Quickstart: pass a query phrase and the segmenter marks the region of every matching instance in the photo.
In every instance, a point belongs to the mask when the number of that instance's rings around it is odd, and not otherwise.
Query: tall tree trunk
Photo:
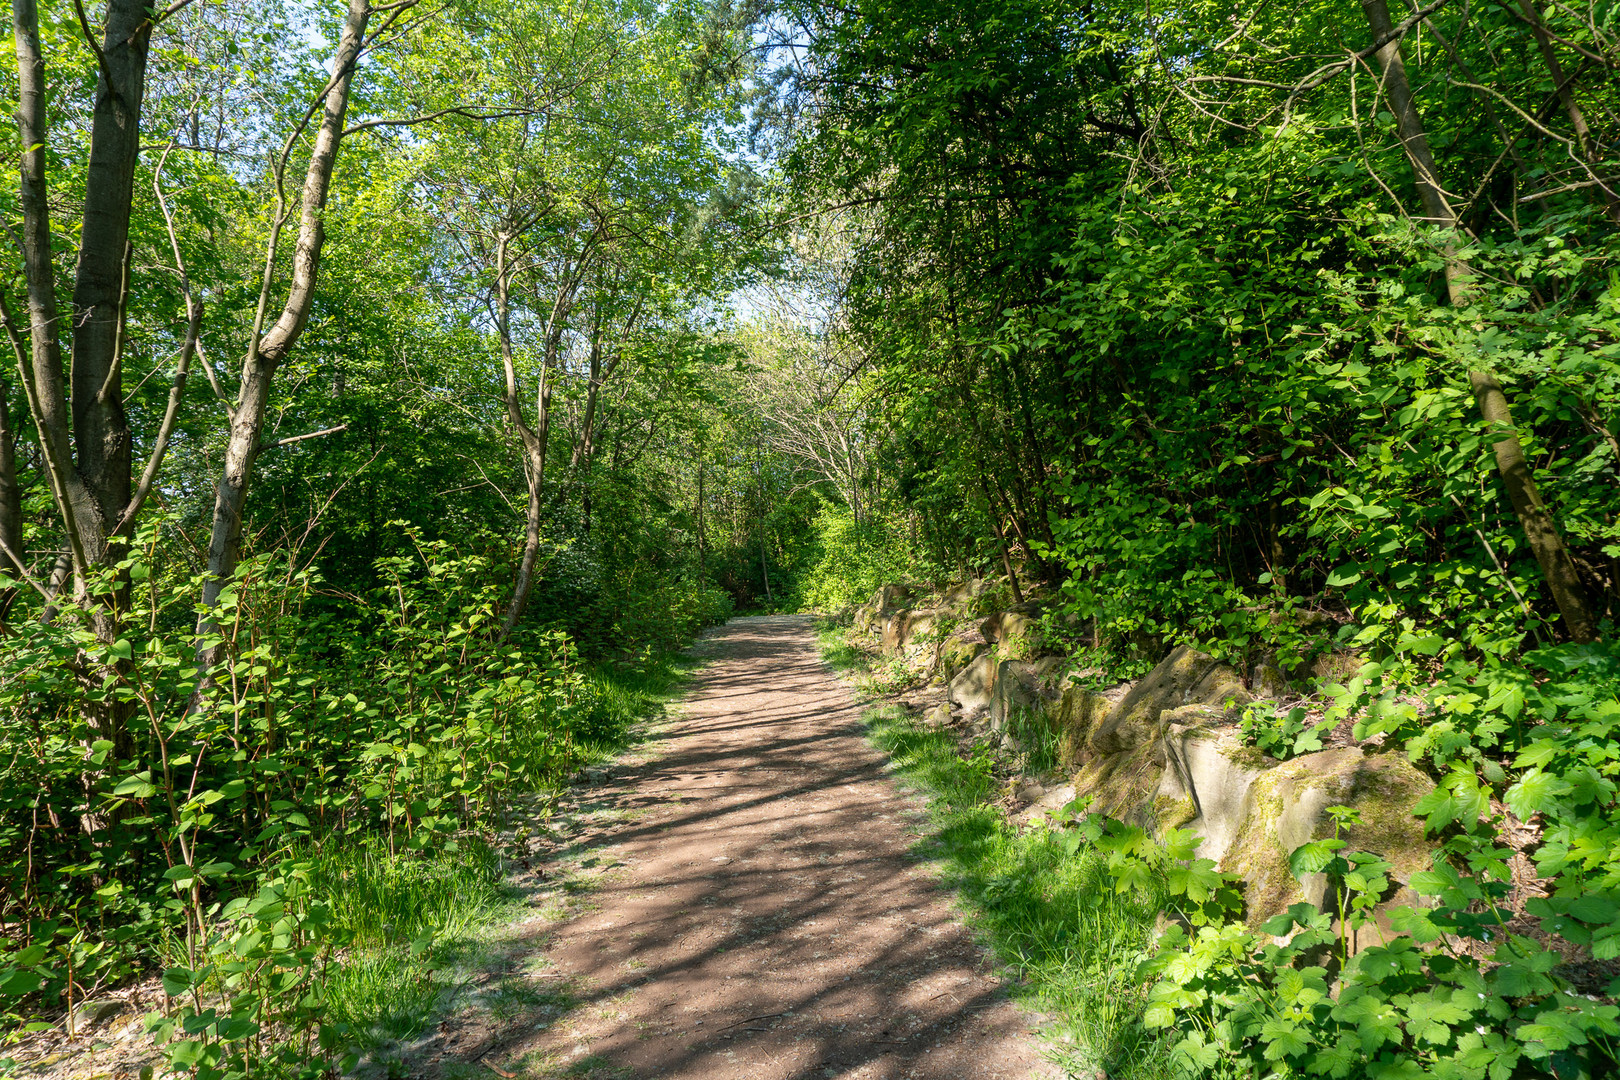
[[[261,293],[260,309],[244,363],[239,397],[232,421],[213,513],[203,597],[204,608],[212,608],[237,569],[245,498],[259,449],[273,376],[299,340],[311,314],[324,240],[324,210],[339,149],[358,55],[371,12],[368,0],[349,0],[346,19],[334,60],[334,74],[324,97],[322,118],[311,153],[302,192],[300,226],[293,257],[292,278],[287,299],[277,321],[261,335],[265,295]],[[217,663],[223,655],[223,646],[206,641],[216,628],[206,613],[199,620],[198,662],[206,667]],[[273,269],[274,238],[266,266],[265,292]]]
[[[1574,564],[1536,485],[1513,424],[1506,396],[1494,373],[1484,367],[1469,370],[1469,381],[1477,407],[1490,432],[1495,462],[1519,522],[1536,557],[1571,638],[1583,643],[1595,640],[1596,627]],[[1403,145],[1414,169],[1415,181],[1427,220],[1445,230],[1445,272],[1449,301],[1455,306],[1466,305],[1470,288],[1469,267],[1459,254],[1460,224],[1442,185],[1422,121],[1411,94],[1398,39],[1392,39],[1375,54],[1384,76],[1385,89]],[[1385,0],[1361,0],[1374,41],[1393,34],[1393,26]]]
[[[525,609],[533,587],[540,545],[540,533],[552,397],[551,362],[559,344],[567,291],[560,288],[548,327],[536,393],[537,423],[531,428],[523,414],[510,327],[510,302],[513,271],[508,260],[510,243],[517,237],[510,231],[498,238],[496,257],[496,324],[504,371],[503,398],[509,421],[519,436],[524,456],[524,470],[529,493],[525,514],[525,538],[516,580],[499,636],[503,639],[513,632]]]
[[[30,363],[20,371],[54,499],[62,517],[76,579],[75,593],[99,642],[116,641],[125,587],[90,573],[114,565],[122,548],[113,532],[129,504],[131,490],[130,433],[123,409],[121,354],[130,257],[129,232],[152,17],[144,0],[109,0],[100,44],[83,27],[99,67],[90,118],[90,139],[71,313],[72,367],[64,379],[50,222],[45,152],[49,141],[45,74],[36,0],[13,0],[13,20],[19,82],[21,252],[27,289]],[[124,722],[132,707],[127,703],[96,701],[83,710],[92,738],[111,740],[117,759],[132,752]],[[99,686],[108,674],[81,652],[74,666],[79,677]],[[98,828],[101,815],[86,815],[86,828]],[[6,312],[9,333],[20,335]]]
[[[533,587],[540,546],[547,444],[549,440],[550,408],[553,386],[547,364],[540,373],[537,395],[538,407],[538,424],[525,446],[525,472],[528,479],[529,496],[525,514],[525,539],[518,572],[500,636],[504,639],[515,628],[525,609]]]
[[[81,578],[88,566],[78,519],[89,511],[87,493],[73,464],[71,427],[59,333],[60,323],[52,249],[45,149],[49,138],[46,111],[46,82],[36,0],[13,0],[13,23],[19,82],[18,121],[20,144],[19,208],[22,214],[20,241],[27,295],[30,361],[28,368],[20,371],[28,405],[38,432],[43,457],[54,500],[62,517],[73,569]]]
[[[119,544],[111,534],[131,499],[131,436],[123,405],[121,365],[130,255],[129,235],[135,170],[139,152],[140,118],[152,21],[147,0],[110,0],[100,58],[100,72],[93,109],[80,247],[73,296],[72,327],[71,406],[78,471],[89,494],[89,512],[82,523],[87,556],[95,565],[116,561]]]
[[[15,457],[16,434],[10,416],[7,384],[0,380],[0,572],[9,571],[14,578],[20,578],[24,568],[20,560],[23,554],[21,488],[17,477]],[[0,588],[0,633],[4,627],[7,615],[16,595],[16,588]]]

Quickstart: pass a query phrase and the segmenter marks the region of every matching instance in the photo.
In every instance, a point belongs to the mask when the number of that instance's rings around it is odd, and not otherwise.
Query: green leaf
[[[180,997],[190,992],[193,985],[193,973],[187,969],[178,967],[174,967],[164,970],[161,980],[165,993],[172,998]]]
[[[1308,1051],[1315,1040],[1297,1023],[1285,1020],[1269,1020],[1261,1027],[1260,1038],[1265,1043],[1264,1058],[1270,1061],[1279,1061],[1286,1057],[1295,1057]]]
[[[1321,872],[1329,867],[1337,857],[1336,853],[1347,846],[1346,840],[1330,838],[1311,841],[1298,847],[1290,854],[1289,861],[1290,872],[1298,879],[1307,875]]]
[[[1558,797],[1570,793],[1571,786],[1561,778],[1545,772],[1539,768],[1532,768],[1510,787],[1504,797],[1504,801],[1512,812],[1522,820],[1528,820],[1536,814],[1550,811],[1556,806]]]

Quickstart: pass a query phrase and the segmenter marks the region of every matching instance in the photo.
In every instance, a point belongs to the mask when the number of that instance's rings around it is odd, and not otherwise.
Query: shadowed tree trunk
[[[13,20],[18,86],[20,244],[27,298],[27,344],[7,304],[0,314],[17,355],[25,396],[39,436],[43,464],[67,537],[76,603],[80,604],[97,639],[104,644],[117,640],[125,583],[108,570],[122,554],[118,530],[131,508],[131,445],[123,398],[121,360],[130,257],[129,232],[152,17],[142,0],[109,0],[99,45],[81,18],[81,26],[97,62],[75,279],[70,302],[71,366],[64,370],[52,243],[46,153],[50,141],[46,105],[46,77],[36,0],[13,0]],[[91,737],[110,740],[117,758],[128,758],[131,749],[124,723],[128,705],[99,700],[85,711]],[[80,677],[99,684],[106,674],[82,652],[73,665]],[[14,462],[4,469],[15,484]]]
[[[1496,466],[1517,517],[1561,614],[1570,637],[1580,643],[1595,641],[1596,627],[1571,557],[1538,490],[1513,423],[1504,391],[1492,370],[1477,367],[1469,370],[1469,382],[1479,411],[1489,429]],[[1445,192],[1425,131],[1410,90],[1398,38],[1392,38],[1375,54],[1384,77],[1385,91],[1414,174],[1426,220],[1445,230],[1445,276],[1451,305],[1461,307],[1468,303],[1470,288],[1469,267],[1458,251],[1462,228]],[[1385,0],[1361,0],[1374,41],[1393,36],[1394,29]]]
[[[212,609],[238,566],[244,505],[261,440],[273,376],[301,337],[311,313],[324,241],[324,212],[341,140],[357,61],[372,10],[368,0],[349,0],[346,19],[334,60],[333,75],[322,100],[322,116],[309,161],[302,193],[300,222],[292,263],[292,277],[287,300],[277,320],[266,332],[263,327],[279,226],[272,231],[258,310],[248,348],[216,496],[207,555],[207,575],[202,596],[204,607]],[[223,646],[209,640],[216,628],[206,613],[199,620],[198,663],[207,668],[223,657]]]
[[[45,104],[46,85],[36,0],[13,0],[13,22],[19,81],[18,122],[21,149],[19,196],[22,221],[19,237],[27,292],[29,369],[22,372],[29,406],[37,427],[52,491],[62,515],[80,591],[86,587],[87,570],[115,561],[115,528],[123,518],[131,496],[130,435],[123,409],[121,358],[134,172],[139,151],[139,125],[152,20],[141,0],[110,0],[101,45],[93,43],[99,70],[93,106],[78,261],[71,304],[72,372],[64,372],[52,248],[45,154],[49,141]],[[102,641],[116,637],[115,596],[106,596],[92,608],[92,624]],[[21,351],[20,332],[7,311],[7,328]]]

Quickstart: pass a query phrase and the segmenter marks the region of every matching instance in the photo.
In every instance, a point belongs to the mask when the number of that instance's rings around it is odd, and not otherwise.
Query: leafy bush
[[[792,585],[798,609],[835,612],[865,600],[882,585],[907,580],[913,569],[913,559],[893,528],[885,521],[857,523],[848,509],[824,500],[814,522],[814,558]]]
[[[1562,646],[1529,653],[1524,666],[1453,655],[1424,696],[1410,691],[1410,660],[1440,651],[1439,640],[1407,635],[1408,650],[1367,666],[1337,692],[1324,724],[1354,715],[1358,737],[1383,734],[1442,777],[1437,789],[1413,808],[1442,843],[1432,870],[1415,873],[1410,884],[1431,906],[1387,908],[1381,914],[1401,937],[1365,944],[1382,933],[1374,912],[1390,889],[1387,862],[1335,839],[1310,842],[1291,854],[1295,874],[1326,873],[1338,906],[1325,912],[1302,903],[1253,932],[1236,922],[1167,934],[1150,969],[1161,977],[1146,1016],[1151,1025],[1182,1030],[1176,1051],[1194,1071],[1269,1070],[1278,1075],[1511,1077],[1538,1075],[1575,1078],[1609,1074],[1620,1059],[1620,1008],[1582,993],[1558,950],[1512,929],[1505,908],[1513,851],[1499,843],[1499,804],[1524,821],[1539,820],[1543,836],[1532,854],[1539,874],[1550,882],[1549,893],[1524,907],[1558,949],[1606,962],[1620,957],[1620,827],[1615,824],[1620,758],[1620,652],[1612,646]],[[1285,757],[1318,733],[1295,712],[1252,719],[1246,728],[1260,746]],[[1350,821],[1354,811],[1334,808],[1338,820]],[[1620,995],[1618,978],[1606,988],[1610,998]]]
[[[479,837],[502,824],[515,800],[555,782],[621,735],[638,697],[585,667],[572,640],[561,631],[523,628],[503,642],[496,637],[506,585],[489,561],[418,539],[415,554],[378,560],[380,587],[366,595],[325,595],[319,577],[275,557],[246,559],[213,614],[226,660],[202,673],[193,658],[194,582],[135,548],[123,568],[133,581],[123,637],[102,645],[72,607],[53,621],[19,620],[0,648],[0,903],[0,1010],[16,1017],[71,1005],[163,958],[164,986],[178,1009],[152,1020],[174,1063],[207,1077],[255,1073],[276,1063],[318,1072],[342,1059],[348,1035],[327,1022],[317,976],[336,948],[434,935],[476,907],[464,902],[490,875],[492,855]],[[724,605],[715,593],[669,591],[643,645],[665,648]]]
[[[1620,1008],[1581,995],[1555,971],[1559,957],[1526,937],[1506,931],[1504,914],[1495,906],[1506,887],[1454,871],[1444,863],[1414,876],[1413,887],[1436,900],[1433,908],[1397,907],[1384,913],[1400,936],[1383,937],[1374,914],[1389,886],[1389,864],[1374,854],[1346,851],[1344,840],[1311,841],[1294,852],[1289,863],[1296,874],[1326,873],[1338,901],[1333,911],[1299,903],[1252,932],[1237,921],[1167,932],[1147,970],[1159,976],[1144,1017],[1148,1026],[1176,1031],[1175,1054],[1192,1073],[1264,1073],[1270,1075],[1386,1078],[1427,1075],[1498,1080],[1531,1074],[1570,1078],[1601,1075],[1614,1066],[1620,1045]],[[1609,900],[1588,912],[1612,922],[1618,908]],[[1495,943],[1486,960],[1462,945],[1469,941]],[[1332,808],[1343,821],[1353,820],[1353,810]]]

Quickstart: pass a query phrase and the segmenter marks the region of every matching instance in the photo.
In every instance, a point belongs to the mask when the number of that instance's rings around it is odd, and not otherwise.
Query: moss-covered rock
[[[984,641],[979,640],[976,632],[970,630],[948,636],[941,642],[935,667],[947,680],[952,679],[989,648]]]
[[[852,629],[861,634],[881,632],[888,617],[896,611],[908,606],[917,591],[909,585],[890,584],[879,588],[868,601],[855,609],[852,618]]]
[[[999,659],[992,650],[986,649],[967,665],[951,680],[948,690],[948,699],[970,717],[988,711],[993,693]]]
[[[904,651],[918,639],[933,629],[940,620],[938,612],[932,609],[918,609],[902,608],[890,614],[884,623],[882,633],[882,648],[885,653],[891,654]]]
[[[1014,612],[1005,615],[1001,621],[997,647],[1003,657],[1016,660],[1031,660],[1040,655],[1045,646],[1045,640],[1042,634],[1039,620],[1032,616]]]
[[[1188,646],[1177,646],[1158,666],[1137,682],[1106,718],[1096,726],[1091,736],[1091,749],[1103,754],[1129,751],[1156,739],[1162,728],[1160,717],[1165,711],[1191,705],[1203,705],[1232,713],[1252,699],[1236,669]]]
[[[971,579],[965,582],[948,585],[941,594],[935,606],[941,613],[958,618],[968,618],[974,615],[977,609],[978,602],[985,592],[987,583],[982,579]]]
[[[1090,756],[1072,779],[1076,792],[1092,798],[1091,809],[1144,827],[1156,829],[1155,811],[1162,771],[1157,742],[1127,752]]]
[[[1033,661],[1003,660],[998,664],[989,707],[992,730],[1002,730],[1018,712],[1026,712],[1044,721],[1048,721],[1053,703],[1060,697],[1055,684],[1065,662],[1063,657],[1048,656]]]
[[[1399,886],[1394,902],[1411,903],[1416,897],[1406,887],[1412,873],[1429,867],[1433,849],[1412,809],[1434,786],[1400,754],[1368,755],[1358,748],[1336,748],[1298,757],[1261,773],[1252,783],[1250,812],[1221,861],[1222,869],[1239,875],[1245,883],[1246,920],[1253,926],[1301,901],[1329,907],[1328,881],[1321,875],[1310,875],[1302,882],[1296,882],[1288,868],[1289,855],[1304,843],[1333,835],[1333,823],[1325,812],[1329,806],[1345,805],[1357,810],[1363,822],[1341,832],[1350,850],[1373,852],[1392,864],[1392,878]]]
[[[1245,686],[1241,674],[1226,663],[1215,663],[1187,692],[1183,698],[1186,702],[1220,710],[1235,720],[1240,715],[1243,708],[1255,699]]]
[[[1079,686],[1068,686],[1049,708],[1049,715],[1058,734],[1058,757],[1060,766],[1065,770],[1077,769],[1088,754],[1087,745],[1092,728],[1108,713],[1113,704],[1108,698]]]
[[[1154,740],[1157,736],[1159,716],[1164,710],[1184,704],[1187,693],[1218,663],[1211,657],[1186,646],[1178,646],[1169,656],[1138,682],[1092,732],[1089,742],[1093,751],[1100,754],[1111,754],[1132,751]]]

